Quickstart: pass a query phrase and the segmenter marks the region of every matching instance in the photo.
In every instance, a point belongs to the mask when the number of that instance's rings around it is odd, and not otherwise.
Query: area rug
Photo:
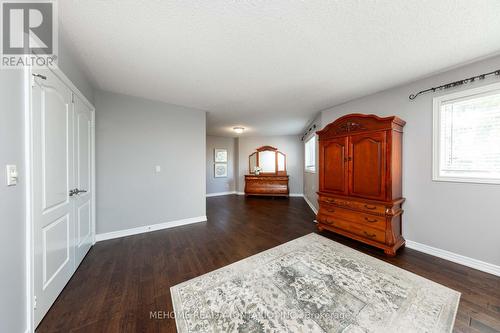
[[[452,330],[461,293],[357,251],[316,234],[310,234],[172,287],[171,292],[177,328],[178,332],[398,332],[448,332]]]

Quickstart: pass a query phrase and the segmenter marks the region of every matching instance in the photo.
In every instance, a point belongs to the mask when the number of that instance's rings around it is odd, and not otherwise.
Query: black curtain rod
[[[301,139],[302,142],[306,136],[313,130],[316,129],[316,124],[314,124],[305,132],[307,133],[304,133]]]
[[[413,100],[420,95],[429,92],[433,92],[454,87],[459,86],[473,82],[477,80],[482,80],[489,76],[496,75],[496,76],[500,76],[500,69],[498,70],[487,73],[482,74],[461,80],[446,84],[437,87],[433,87],[425,90],[423,90],[415,94],[411,94],[409,97],[410,100]]]

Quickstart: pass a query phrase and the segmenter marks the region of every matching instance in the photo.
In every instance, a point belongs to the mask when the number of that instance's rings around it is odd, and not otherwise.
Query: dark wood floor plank
[[[175,321],[171,318],[172,306],[169,287],[315,231],[314,214],[302,198],[279,199],[253,198],[232,195],[206,199],[208,222],[190,225],[97,243],[89,252],[77,271],[39,326],[36,332],[176,332]],[[321,232],[324,236],[365,253],[461,292],[462,296],[455,324],[454,331],[467,333],[494,332],[500,328],[500,278],[404,247],[395,258],[386,257],[382,251],[329,232]],[[155,313],[159,313],[166,318],[150,318]]]

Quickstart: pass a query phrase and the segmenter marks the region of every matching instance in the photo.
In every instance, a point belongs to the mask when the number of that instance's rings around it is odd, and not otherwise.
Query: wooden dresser
[[[256,151],[249,155],[249,174],[245,175],[245,195],[272,196],[289,196],[289,189],[288,185],[289,181],[289,177],[286,171],[286,155],[275,147],[269,146],[263,146],[256,149]]]
[[[289,181],[289,175],[245,175],[245,195],[287,196],[289,195],[289,189],[288,185]]]
[[[319,209],[317,217],[319,231],[326,229],[374,246],[383,249],[387,255],[394,256],[398,248],[406,243],[402,235],[402,187],[402,135],[405,122],[397,117],[380,118],[374,115],[351,114],[343,117],[328,125],[322,130],[317,132],[319,141],[319,190],[318,195]]]

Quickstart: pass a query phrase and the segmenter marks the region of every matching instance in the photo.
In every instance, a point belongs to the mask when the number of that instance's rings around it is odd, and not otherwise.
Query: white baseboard
[[[230,191],[228,192],[224,192],[208,193],[207,192],[206,197],[212,197],[228,195],[236,194],[238,192],[234,191]]]
[[[406,246],[409,248],[428,254],[450,261],[466,266],[488,273],[498,276],[500,276],[500,266],[499,266],[475,259],[461,255],[441,249],[430,246],[413,241],[409,240],[406,240]]]
[[[243,192],[236,192],[237,195],[245,195],[245,193]]]
[[[308,200],[307,196],[304,195],[303,197],[306,202],[310,207],[311,209],[314,213],[315,214],[319,213],[318,212],[317,208]]]
[[[178,220],[171,221],[157,224],[144,226],[128,229],[99,234],[96,234],[96,242],[117,238],[138,234],[154,231],[195,223],[208,221],[206,216],[200,216],[196,217]]]

